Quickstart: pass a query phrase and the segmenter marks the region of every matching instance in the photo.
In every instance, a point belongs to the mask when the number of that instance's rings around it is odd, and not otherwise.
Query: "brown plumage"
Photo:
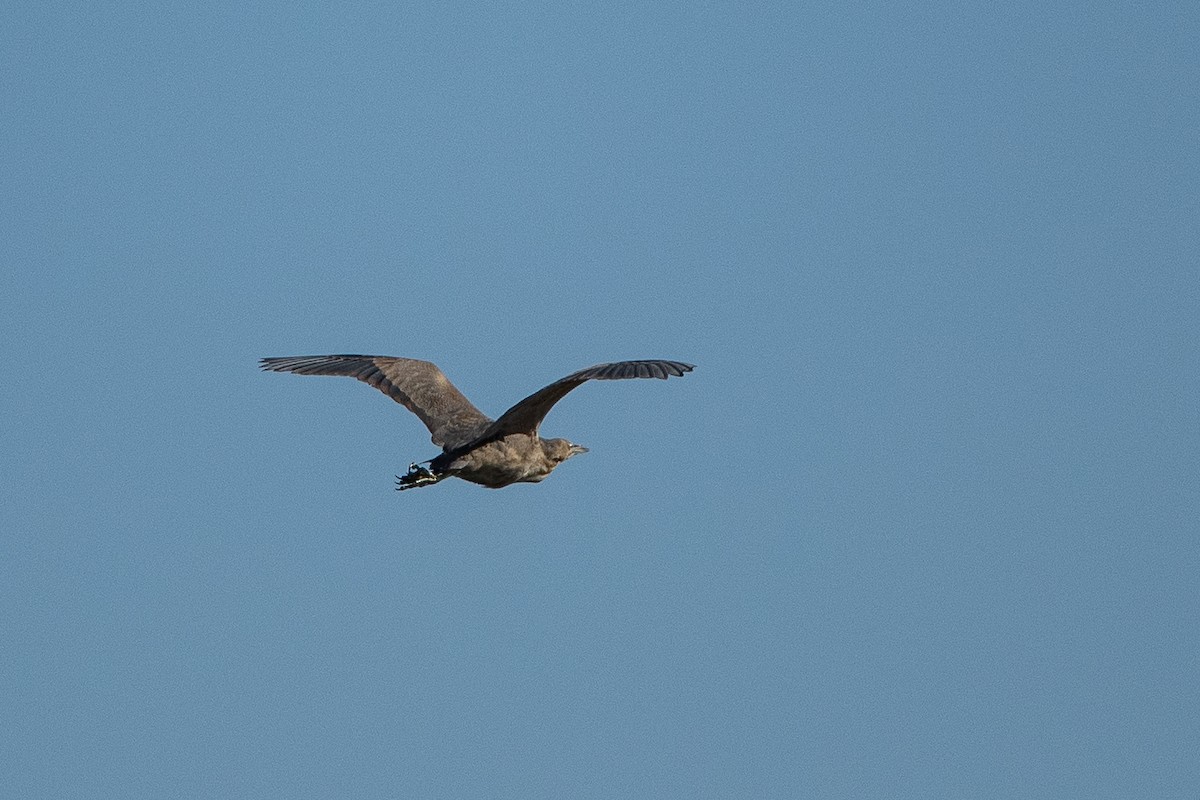
[[[429,430],[434,444],[443,447],[442,454],[427,462],[428,467],[412,464],[407,475],[397,477],[399,490],[428,485],[453,476],[495,489],[517,482],[540,482],[565,460],[588,449],[562,439],[540,439],[539,425],[556,402],[586,381],[680,376],[693,370],[693,365],[667,360],[624,361],[597,365],[574,373],[552,383],[517,403],[494,421],[480,411],[430,362],[402,358],[360,355],[329,355],[261,359],[260,365],[264,370],[311,375],[350,376],[375,387],[417,415]]]

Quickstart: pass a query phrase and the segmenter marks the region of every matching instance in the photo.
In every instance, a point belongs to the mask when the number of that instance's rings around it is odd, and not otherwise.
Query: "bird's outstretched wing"
[[[665,379],[671,376],[681,376],[695,369],[693,365],[681,362],[665,360],[635,360],[596,365],[576,372],[550,384],[512,406],[489,427],[482,438],[487,439],[497,438],[514,433],[523,433],[535,435],[542,421],[555,403],[575,388],[590,380],[617,380],[639,378],[654,378]]]
[[[422,360],[366,355],[326,355],[272,358],[261,359],[260,365],[263,370],[310,375],[350,376],[375,387],[418,416],[429,430],[434,444],[449,449],[463,445],[478,437],[493,421],[481,412],[451,383],[436,365]]]

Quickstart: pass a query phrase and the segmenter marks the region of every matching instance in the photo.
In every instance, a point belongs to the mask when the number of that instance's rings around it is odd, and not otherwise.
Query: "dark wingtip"
[[[291,371],[299,359],[295,357],[266,357],[259,359],[258,365],[261,370],[281,372]]]
[[[695,367],[694,365],[684,362],[661,360],[663,361],[651,362],[657,369],[654,376],[663,379],[670,377],[681,377],[685,374],[691,372]]]
[[[688,363],[662,359],[645,359],[614,362],[594,366],[569,376],[568,380],[586,380],[590,379],[611,380],[638,378],[651,378],[666,379],[670,377],[679,377],[694,369],[694,365]]]

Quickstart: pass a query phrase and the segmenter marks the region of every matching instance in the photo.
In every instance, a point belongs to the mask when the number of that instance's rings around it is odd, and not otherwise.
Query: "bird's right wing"
[[[261,359],[260,365],[263,370],[310,375],[350,376],[375,387],[418,416],[429,430],[433,443],[448,449],[460,446],[478,437],[493,421],[476,408],[446,377],[436,365],[426,361],[380,356],[358,355],[326,355]]]
[[[497,438],[514,433],[526,433],[535,436],[542,421],[554,404],[571,391],[589,380],[618,380],[640,378],[654,378],[665,379],[671,376],[681,376],[695,369],[693,365],[681,362],[665,360],[639,360],[601,364],[581,370],[552,383],[519,402],[508,410],[489,427],[482,438],[486,439]]]

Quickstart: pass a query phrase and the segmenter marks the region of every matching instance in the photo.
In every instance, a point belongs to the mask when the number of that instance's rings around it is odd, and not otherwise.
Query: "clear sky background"
[[[0,783],[9,797],[1194,798],[1200,782],[1200,99],[1200,14],[1193,3],[427,3],[14,3],[0,11],[0,354]],[[342,351],[430,358],[492,416],[546,382],[598,361],[659,356],[698,364],[684,379],[588,384],[560,403],[543,428],[592,448],[543,483],[492,491],[458,481],[397,495],[392,476],[436,452],[416,417],[354,380],[259,373],[257,358]]]

